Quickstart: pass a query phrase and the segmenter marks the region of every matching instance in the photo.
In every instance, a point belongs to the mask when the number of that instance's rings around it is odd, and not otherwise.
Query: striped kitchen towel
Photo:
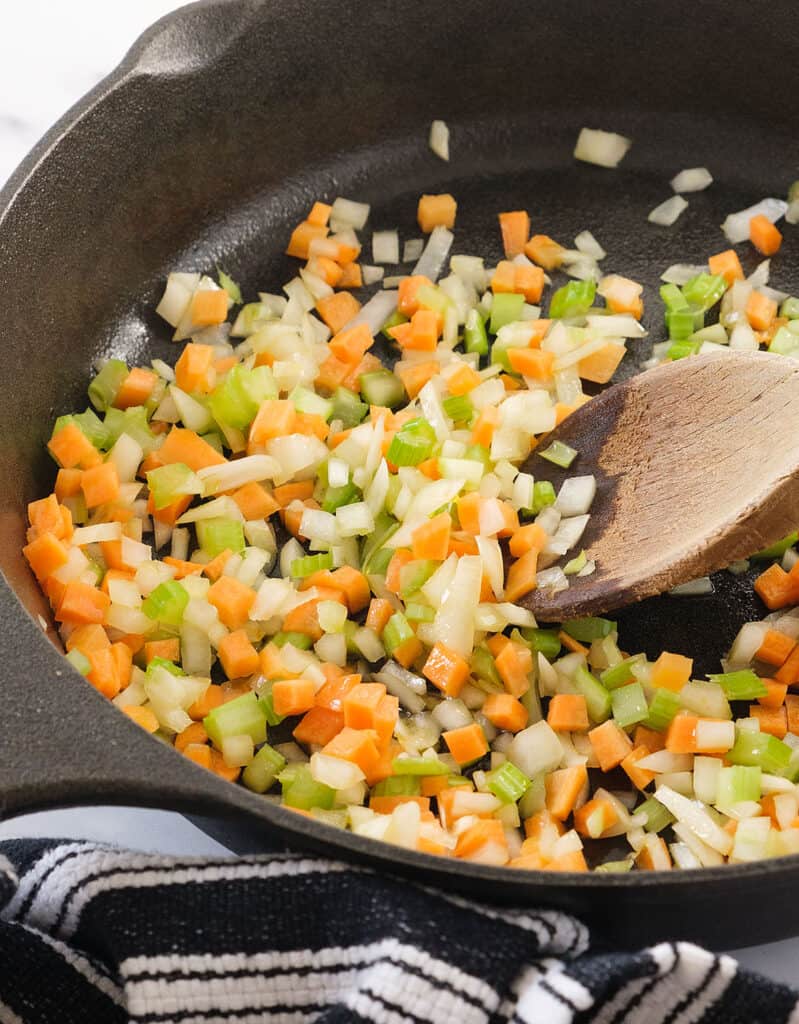
[[[0,1020],[5,1024],[114,1024],[131,1021],[152,1024],[214,1024],[382,1022],[386,1024],[589,1024],[689,1024],[778,1024],[799,1021],[796,992],[738,969],[735,961],[682,942],[664,943],[634,954],[592,953],[586,928],[567,914],[492,907],[376,874],[364,868],[290,851],[232,859],[177,858],[137,853],[85,842],[30,840],[0,843]]]

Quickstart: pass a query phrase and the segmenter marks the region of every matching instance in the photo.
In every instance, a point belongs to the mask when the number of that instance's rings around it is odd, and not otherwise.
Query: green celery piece
[[[566,620],[562,625],[563,630],[574,639],[584,643],[590,643],[597,639],[601,639],[617,631],[617,622],[608,619],[595,617],[584,617],[586,618]]]
[[[88,675],[92,668],[91,663],[87,657],[82,652],[76,648],[66,654],[66,660],[81,674],[85,676]]]
[[[531,784],[522,797],[519,802],[519,813],[522,818],[527,818],[545,808],[546,802],[545,774],[542,772],[533,776],[530,781]]]
[[[621,860],[617,861],[608,861],[596,866],[594,870],[602,873],[615,874],[628,873],[632,868],[632,862],[629,860]]]
[[[395,776],[405,775],[426,777],[444,775],[449,774],[450,769],[439,760],[431,758],[407,756],[394,758],[392,762],[392,770]]]
[[[787,768],[791,758],[791,747],[770,734],[759,732],[746,732],[738,729],[734,747],[724,755],[726,760],[735,765],[758,766],[766,773],[779,775]]]
[[[514,293],[502,293],[493,295],[489,327],[490,332],[496,335],[503,326],[518,321],[521,317],[525,300],[523,295]]]
[[[240,735],[249,735],[256,745],[265,742],[267,722],[261,703],[254,692],[250,692],[216,707],[202,720],[209,737],[216,747],[221,748],[224,739]]]
[[[246,766],[242,774],[242,782],[246,787],[254,792],[261,794],[266,792],[271,788],[278,776],[285,766],[287,760],[276,750],[265,742],[256,753],[252,762]]]
[[[185,673],[183,669],[170,660],[159,657],[155,657],[150,660],[147,666],[146,672],[147,676],[152,675],[156,668],[163,668],[171,674],[177,676],[184,676]]]
[[[538,455],[548,461],[563,468],[569,468],[578,454],[576,450],[572,448],[568,445],[558,440],[553,440],[546,449],[537,451]]]
[[[432,622],[435,618],[435,610],[427,605],[411,601],[405,605],[405,615],[409,622]]]
[[[241,385],[251,402],[260,407],[261,403],[267,400],[278,399],[279,391],[270,366],[258,366],[248,370],[242,369],[240,381]]]
[[[89,385],[88,394],[91,403],[98,412],[104,412],[112,406],[121,385],[129,372],[128,366],[124,361],[117,359],[108,359]]]
[[[644,656],[639,654],[626,659],[618,664],[603,671],[600,675],[600,680],[605,687],[611,691],[625,685],[636,678],[632,670],[632,665],[641,663],[644,659]]]
[[[369,406],[361,402],[353,392],[343,387],[338,387],[332,397],[333,406],[331,419],[341,421],[344,429],[349,429],[354,427],[362,421],[369,411]]]
[[[282,789],[282,804],[303,810],[311,810],[312,808],[331,809],[335,798],[335,790],[314,780],[308,766],[304,764],[287,766],[278,776]]]
[[[648,706],[641,683],[635,682],[614,689],[611,693],[611,700],[613,717],[622,729],[626,729],[645,720],[648,716]]]
[[[224,424],[239,430],[245,430],[254,419],[258,411],[258,403],[251,398],[245,385],[246,376],[248,372],[243,366],[238,365],[231,368],[211,394],[209,404],[210,410],[217,423]]]
[[[682,286],[682,293],[688,304],[707,311],[721,299],[727,289],[726,279],[721,275],[713,275],[702,272],[691,279]]]
[[[218,283],[226,292],[234,305],[241,305],[243,301],[242,293],[239,286],[234,279],[223,270],[217,266]]]
[[[406,424],[394,435],[387,452],[387,460],[395,466],[415,466],[432,456],[436,443],[435,434],[432,427],[424,420],[417,419]]]
[[[673,816],[655,797],[650,797],[634,809],[634,814],[644,813],[646,816],[646,821],[644,825],[645,830],[649,832],[660,832],[676,820]]]
[[[334,403],[330,400],[324,398],[308,388],[296,386],[289,395],[289,399],[294,405],[297,411],[301,413],[319,415],[326,421],[330,419],[334,408]]]
[[[596,285],[594,281],[585,281],[573,280],[555,292],[551,298],[549,314],[550,318],[573,318],[585,315],[593,304],[596,293]]]
[[[683,341],[687,339],[697,331],[702,329],[704,325],[704,311],[690,305],[683,309],[667,310],[665,318],[670,340],[675,341]]]
[[[224,445],[220,434],[215,431],[214,431],[200,435],[204,441],[213,447],[220,455],[224,454]]]
[[[258,330],[258,322],[270,319],[266,305],[260,302],[246,303],[239,312],[235,325],[238,334],[242,336],[248,336],[254,333]]]
[[[201,494],[203,489],[202,481],[197,476],[188,466],[182,463],[171,463],[149,471],[146,473],[148,487],[153,498],[153,502],[156,510],[162,509],[170,505],[180,498],[189,495]]]
[[[394,408],[405,400],[406,395],[404,386],[399,378],[389,370],[382,369],[361,375],[359,379],[360,392],[364,400],[370,405]]]
[[[762,773],[760,765],[745,765],[735,764],[728,767],[722,767],[719,772],[716,803],[719,808],[728,808],[739,802],[748,801],[759,801],[761,797],[761,777]]]
[[[368,564],[368,574],[381,575],[385,575],[389,565],[395,552],[387,547],[379,550],[372,555]]]
[[[443,400],[443,407],[446,414],[454,423],[468,422],[472,417],[474,413],[474,407],[467,394],[466,395],[451,396]]]
[[[660,296],[665,305],[668,310],[675,310],[687,308],[689,304],[679,287],[672,283],[662,284],[660,291]]]
[[[486,681],[500,688],[504,688],[497,669],[494,658],[488,649],[483,646],[476,646],[472,653],[470,666],[472,675],[478,678]]]
[[[280,631],[272,637],[272,641],[276,646],[281,647],[287,644],[301,650],[309,650],[312,644],[312,639],[308,634],[291,631]]]
[[[657,688],[650,701],[648,717],[644,720],[645,726],[657,731],[665,731],[680,708],[680,702],[678,694],[663,688]]]
[[[753,700],[766,695],[768,690],[762,680],[750,669],[725,673],[713,674],[708,676],[711,682],[717,683],[721,686],[725,696],[730,700]]]
[[[419,796],[421,791],[419,777],[411,774],[398,774],[387,778],[377,783],[372,790],[372,796]]]
[[[348,482],[347,484],[335,487],[328,487],[325,493],[322,503],[322,509],[329,513],[333,513],[339,508],[359,501],[361,497],[361,493],[354,483]]]
[[[375,553],[380,549],[399,527],[398,521],[386,510],[382,510],[378,515],[375,521],[375,527],[372,533],[364,539],[360,554],[362,571],[367,574],[371,572],[370,562]],[[396,476],[391,476],[390,481],[398,481]]]
[[[140,444],[146,455],[156,447],[156,438],[149,426],[147,410],[143,406],[129,407],[124,412],[114,409],[109,409],[105,414],[104,424],[108,432],[107,448],[111,447],[122,433],[126,433]]]
[[[769,560],[781,558],[789,548],[796,544],[799,539],[799,532],[793,532],[786,537],[772,545],[757,552],[749,557],[754,560]]]
[[[481,462],[486,469],[490,469],[491,462],[489,449],[481,445],[468,445],[463,455],[463,458]]]
[[[488,339],[484,321],[477,309],[473,307],[467,316],[464,328],[464,351],[484,356],[488,354]]]
[[[696,341],[690,340],[682,340],[673,342],[667,352],[667,358],[672,361],[692,356],[698,354],[699,350],[701,346],[701,342]]]
[[[533,651],[542,653],[547,660],[552,661],[559,655],[562,645],[557,630],[525,627],[521,631],[522,638]]]
[[[312,575],[317,572],[332,569],[333,565],[333,558],[330,552],[321,553],[307,556],[293,560],[290,567],[290,575],[295,578],[304,578]]]
[[[274,727],[280,724],[284,720],[285,716],[279,715],[275,712],[272,693],[270,684],[268,689],[264,689],[260,694],[259,698],[264,715],[268,726]]]
[[[610,715],[611,709],[611,696],[594,675],[584,666],[580,666],[576,671],[573,682],[577,691],[585,697],[589,716],[593,722],[598,723],[606,721]]]
[[[394,340],[389,332],[391,328],[408,322],[408,318],[397,310],[385,321],[385,322],[381,328],[381,332],[388,341],[394,341]]]
[[[508,348],[495,343],[491,348],[491,353],[490,360],[491,364],[499,365],[505,372],[510,373],[514,372],[512,368],[508,354]]]
[[[144,601],[142,605],[142,611],[149,619],[168,625],[179,626],[182,620],[184,612],[189,600],[189,594],[181,584],[174,580],[168,580],[155,588]]]
[[[788,326],[782,326],[775,333],[769,344],[768,351],[773,353],[785,355],[794,355],[799,347],[799,335]]]
[[[585,550],[581,550],[579,554],[565,564],[563,568],[564,574],[569,575],[579,574],[585,567],[587,563],[587,556]]]
[[[245,542],[242,522],[236,520],[219,517],[201,520],[195,523],[198,542],[203,551],[213,559],[228,548],[232,553],[243,554],[245,547]]]
[[[419,305],[423,307],[434,311],[438,313],[443,317],[448,308],[452,305],[452,300],[438,287],[434,285],[422,285],[417,291],[416,297]]]
[[[788,318],[790,320],[799,319],[799,298],[793,297],[787,297],[782,303],[780,309],[780,316]]]
[[[522,798],[531,785],[531,779],[511,762],[507,761],[497,769],[487,775],[488,789],[503,803],[515,803]]]
[[[412,639],[415,635],[413,630],[405,617],[402,613],[398,612],[391,616],[383,630],[382,639],[387,652],[391,655],[400,645],[408,640]]]
[[[556,500],[556,493],[553,484],[548,481],[536,481],[533,487],[533,506],[531,511],[535,516],[545,508],[554,504]]]
[[[425,559],[416,559],[403,566],[400,571],[400,596],[404,602],[419,590],[430,578],[439,567],[439,563]]]

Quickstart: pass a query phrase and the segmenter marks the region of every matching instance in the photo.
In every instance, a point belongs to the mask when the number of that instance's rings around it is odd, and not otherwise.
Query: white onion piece
[[[424,239],[409,239],[404,242],[402,257],[402,262],[406,263],[418,260],[424,249]]]
[[[374,284],[383,279],[385,272],[383,267],[374,266],[362,264],[361,267],[362,277],[364,285],[367,286]]]
[[[608,255],[589,230],[584,230],[577,235],[574,240],[575,247],[578,251],[587,255],[598,261],[602,260]]]
[[[679,195],[675,195],[654,208],[648,215],[648,221],[662,226],[669,226],[673,225],[682,213],[688,207],[688,202]]]
[[[703,577],[674,587],[668,592],[673,596],[699,596],[713,593],[713,584],[709,577]]]
[[[587,475],[567,478],[562,485],[556,499],[555,506],[563,517],[578,516],[588,512],[596,493],[596,478],[592,475]]]
[[[642,325],[632,316],[628,314],[613,314],[609,315],[589,315],[586,319],[587,326],[595,337],[610,338],[636,338],[645,337],[648,333]]]
[[[349,329],[362,323],[366,323],[372,334],[376,335],[396,309],[398,294],[396,290],[384,290],[378,292],[366,302],[359,312],[344,326]]]
[[[465,658],[470,658],[474,645],[474,617],[478,605],[483,573],[483,560],[478,556],[463,555],[458,562],[452,582],[444,595],[432,626],[436,639]]]
[[[436,226],[430,235],[421,256],[414,267],[412,273],[414,275],[423,275],[436,282],[442,271],[454,240],[454,234],[443,226]]]
[[[372,256],[375,264],[390,264],[394,265],[399,263],[399,236],[396,230],[374,231],[372,238]]]
[[[666,283],[672,283],[681,286],[700,273],[708,273],[708,268],[707,264],[697,265],[679,263],[670,265],[661,275],[660,279]]]
[[[71,545],[81,547],[94,543],[117,540],[122,539],[122,524],[118,522],[108,522],[75,529],[71,539]]]
[[[541,590],[546,590],[555,593],[568,588],[569,585],[567,577],[559,567],[555,566],[544,570],[538,573],[537,578],[537,587]]]
[[[541,772],[549,772],[559,767],[563,754],[563,750],[557,735],[545,721],[540,721],[517,733],[507,750],[507,758],[530,778]]]
[[[384,684],[388,693],[398,698],[401,704],[414,715],[425,710],[425,701],[400,679],[392,673],[385,670],[374,675],[375,680]]]
[[[434,120],[431,125],[429,140],[429,146],[433,153],[441,159],[445,161],[449,161],[449,129],[446,123],[442,120]]]
[[[200,273],[173,272],[168,275],[167,282],[164,293],[155,311],[173,327],[177,326],[187,311],[194,292],[200,280]]]
[[[713,182],[713,178],[709,171],[704,167],[686,169],[678,173],[670,182],[672,188],[675,193],[696,192],[704,190]]]
[[[728,240],[734,245],[745,241],[749,238],[750,222],[752,218],[760,214],[765,215],[770,222],[775,223],[785,215],[789,204],[783,200],[769,197],[746,209],[728,215],[721,227]]]
[[[330,215],[332,220],[339,224],[358,230],[364,227],[368,219],[370,211],[370,205],[339,197],[333,202]]]
[[[752,288],[758,288],[768,284],[770,276],[770,259],[765,259],[759,263],[755,269],[746,279],[746,283],[752,286]]]
[[[609,168],[616,168],[631,146],[631,140],[615,133],[586,128],[580,130],[574,153],[575,159]]]
[[[279,475],[281,468],[276,459],[267,455],[252,455],[223,464],[205,467],[197,471],[197,475],[203,484],[205,497],[223,491],[234,490],[249,483],[262,481]]]

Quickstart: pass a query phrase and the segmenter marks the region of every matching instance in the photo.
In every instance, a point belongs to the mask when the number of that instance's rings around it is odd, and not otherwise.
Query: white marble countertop
[[[126,3],[101,0],[72,0],[68,4],[49,0],[28,0],[23,4],[3,4],[3,30],[0,34],[0,184],[4,181],[44,131],[121,59],[138,34],[156,19],[181,5],[173,0],[138,0]],[[95,839],[163,853],[220,855],[225,849],[178,814],[130,808],[93,807],[32,814],[0,823],[0,839],[22,836],[51,836]],[[740,950],[735,954],[745,966],[762,971],[776,980],[799,983],[799,939]]]

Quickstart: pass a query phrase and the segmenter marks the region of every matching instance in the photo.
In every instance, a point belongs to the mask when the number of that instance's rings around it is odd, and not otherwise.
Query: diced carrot
[[[412,533],[412,554],[414,559],[424,559],[442,561],[447,558],[452,522],[451,517],[448,512],[443,512],[438,515],[421,523]]]
[[[316,309],[321,318],[334,334],[338,334],[350,320],[354,318],[361,308],[361,304],[349,292],[339,291],[328,297],[319,299],[316,304]]]
[[[770,665],[778,667],[785,662],[796,646],[796,642],[788,636],[773,629],[768,629],[759,648],[755,654],[755,658]]]
[[[390,561],[386,570],[386,579],[385,584],[387,589],[392,593],[399,594],[400,590],[400,576],[402,568],[413,560],[413,554],[406,548],[401,548],[396,550]]]
[[[340,711],[325,707],[313,706],[303,717],[293,731],[294,738],[299,742],[309,746],[314,745],[324,746],[332,740],[341,730],[344,726],[344,716]]]
[[[394,607],[388,600],[380,598],[372,598],[370,602],[369,608],[366,619],[365,626],[380,635],[388,621],[394,613]]]
[[[685,713],[678,713],[672,720],[666,732],[665,749],[671,753],[682,754],[696,753],[696,729],[699,719],[693,715]]]
[[[409,328],[406,334],[399,336],[403,339],[394,337],[402,347],[408,350],[434,352],[442,325],[440,315],[431,309],[420,308],[413,315],[408,325],[399,325]]]
[[[92,667],[85,678],[101,693],[110,699],[116,696],[120,690],[120,683],[117,672],[117,665],[116,658],[110,646],[106,648],[91,650],[85,653]]]
[[[421,656],[424,650],[422,643],[417,637],[410,637],[393,650],[393,659],[405,668],[410,668]]]
[[[361,677],[358,673],[345,674],[329,679],[316,693],[315,702],[316,706],[324,707],[343,712],[343,701],[350,692],[361,683]]]
[[[643,790],[650,784],[655,777],[655,773],[645,769],[638,767],[637,762],[650,755],[650,750],[645,746],[641,745],[634,748],[621,762],[621,766],[632,782],[638,789]]]
[[[342,698],[341,705],[344,716],[344,724],[348,727],[355,729],[361,729],[374,730],[377,710],[381,700],[386,694],[386,687],[381,683],[358,683]]]
[[[361,266],[356,262],[352,261],[342,265],[342,273],[337,286],[343,289],[354,289],[362,287],[363,283],[363,279]]]
[[[368,778],[379,764],[380,754],[376,741],[376,734],[370,730],[359,730],[345,726],[338,734],[323,747],[322,753],[332,757],[337,757],[358,765]]]
[[[462,766],[478,760],[488,752],[488,743],[480,725],[476,722],[454,730],[444,731],[442,736],[450,752],[458,764]]]
[[[515,531],[510,539],[509,548],[511,554],[517,559],[531,550],[540,552],[547,543],[548,535],[539,524],[529,523]]]
[[[231,496],[238,506],[246,521],[269,518],[280,506],[274,498],[259,482],[249,482],[233,492]]]
[[[512,564],[507,574],[505,589],[505,600],[513,602],[536,588],[536,576],[538,552],[534,549],[529,551]]]
[[[565,768],[551,772],[545,777],[546,807],[555,819],[563,821],[572,813],[587,785],[588,779],[587,770],[583,764],[576,764]]]
[[[211,756],[211,748],[207,744],[193,743],[186,745],[182,752],[187,758],[202,767],[211,770],[212,759]]]
[[[634,747],[644,746],[652,753],[665,749],[665,735],[662,733],[642,725],[638,725],[635,730],[634,737]]]
[[[589,731],[588,737],[601,769],[606,772],[618,766],[630,752],[633,748],[629,738],[612,718]]]
[[[124,644],[129,648],[131,655],[135,657],[143,647],[144,643],[144,637],[136,634],[126,634],[121,636],[119,642]]]
[[[228,560],[232,557],[233,553],[230,549],[226,549],[203,566],[203,574],[213,582],[215,582],[221,577]]]
[[[55,496],[60,503],[67,497],[74,497],[80,493],[80,484],[82,475],[82,471],[76,468],[68,469],[58,469],[55,487]]]
[[[528,721],[528,711],[520,701],[509,693],[491,693],[486,698],[481,710],[484,716],[498,729],[514,733],[524,729]]]
[[[799,695],[790,694],[785,697],[785,705],[788,731],[799,736]]]
[[[346,363],[358,362],[362,357],[374,344],[374,339],[368,325],[361,323],[353,327],[340,331],[332,337],[328,344],[329,350],[338,358]]]
[[[456,396],[467,394],[480,384],[482,379],[478,373],[469,365],[464,363],[447,379],[447,386],[451,395]]]
[[[99,453],[84,434],[73,422],[69,422],[56,433],[48,443],[48,449],[62,468],[72,468],[78,466],[84,469],[93,467],[102,461]]]
[[[344,277],[344,270],[337,262],[326,256],[315,255],[311,257],[308,262],[307,267],[308,271],[319,277],[332,287],[339,286]]]
[[[218,656],[226,676],[231,679],[249,676],[258,671],[260,663],[258,654],[242,628],[231,632],[221,639],[218,646]]]
[[[576,810],[574,816],[574,827],[579,834],[587,838],[598,839],[605,833],[619,823],[619,816],[615,807],[607,798],[600,796],[589,800]]]
[[[115,464],[111,462],[107,462],[84,471],[81,480],[81,486],[88,509],[115,501],[119,495],[119,479]]]
[[[437,642],[431,649],[421,673],[447,697],[457,697],[469,677],[469,664],[464,658],[441,642]]]
[[[180,657],[180,640],[176,637],[146,642],[144,646],[145,662],[148,665],[155,657],[170,661],[178,662]]]
[[[289,243],[285,251],[287,255],[301,259],[307,260],[310,254],[309,249],[311,242],[318,238],[325,238],[328,234],[328,228],[326,224],[314,224],[307,220],[297,225],[291,234]]]
[[[272,493],[273,498],[279,508],[285,508],[295,500],[300,501],[312,497],[315,484],[313,480],[305,480],[284,484],[275,488]]]
[[[57,621],[74,624],[93,623],[101,623],[110,604],[110,598],[97,588],[85,583],[74,581],[67,583],[55,616]]]
[[[745,312],[751,326],[756,330],[767,330],[777,313],[777,303],[757,290],[753,290],[750,295],[745,308]]]
[[[754,589],[769,610],[776,610],[794,602],[796,594],[796,589],[789,576],[778,563],[774,563],[758,576],[754,583]],[[781,678],[778,672],[777,678]]]
[[[121,641],[118,641],[110,646],[110,650],[114,659],[117,681],[120,689],[124,689],[129,685],[132,673],[133,653],[129,645]]]
[[[213,367],[216,374],[219,378],[223,376],[239,362],[238,357],[232,354],[231,355],[215,359],[213,363]]]
[[[151,395],[158,379],[157,375],[154,371],[139,367],[134,367],[128,374],[119,387],[113,403],[114,407],[122,410],[132,407],[143,405],[147,402]]]
[[[651,677],[651,685],[656,688],[662,688],[678,693],[690,679],[693,667],[693,660],[684,656],[663,651],[653,666]]]
[[[68,550],[65,546],[54,534],[47,532],[41,534],[23,548],[23,553],[37,579],[41,582],[66,563],[68,559]]]
[[[512,369],[523,376],[540,381],[548,381],[552,376],[552,368],[555,357],[555,353],[538,349],[524,348],[509,348],[507,354]]]
[[[158,451],[162,466],[177,463],[183,463],[196,472],[209,466],[225,464],[226,460],[218,451],[195,432],[184,428],[173,427],[163,444]]]
[[[556,694],[551,697],[546,721],[555,732],[586,732],[589,728],[589,722],[586,698],[580,694]]]
[[[419,471],[432,480],[436,480],[441,478],[441,475],[437,456],[430,459],[425,460],[416,467]]]
[[[261,403],[257,414],[250,427],[248,438],[249,443],[255,445],[263,445],[271,439],[285,436],[293,433],[296,421],[296,411],[293,403],[287,400],[275,400],[269,399]]]
[[[201,720],[207,716],[214,708],[220,706],[224,701],[224,697],[222,689],[218,684],[210,684],[206,689],[202,696],[195,701],[188,709],[187,713],[195,720]]]
[[[788,731],[787,714],[785,707],[781,706],[775,708],[765,707],[760,704],[751,704],[749,710],[749,716],[758,720],[761,732],[770,734],[782,740]]]
[[[314,706],[315,688],[314,681],[307,679],[299,678],[278,680],[273,683],[272,690],[272,697],[275,714],[282,716],[288,716],[302,714],[308,711]]]
[[[527,302],[534,304],[538,303],[542,296],[545,284],[545,277],[544,272],[539,266],[516,265],[514,273],[514,292],[522,294]]]
[[[175,748],[181,752],[185,752],[185,748],[191,744],[204,744],[208,743],[209,738],[206,730],[202,722],[194,722],[185,728],[175,736],[174,743]]]
[[[147,510],[155,519],[167,525],[174,526],[179,518],[187,509],[191,503],[192,499],[192,495],[186,495],[178,498],[170,504],[160,509],[155,508],[154,500],[152,492],[148,499]]]
[[[560,266],[565,248],[546,235],[535,235],[525,244],[524,253],[535,263],[547,270],[553,270]]]
[[[797,646],[784,663],[774,674],[774,678],[777,682],[792,686],[799,682],[799,646]]]
[[[221,752],[211,749],[211,771],[230,782],[236,782],[241,774],[241,768],[237,766],[234,767],[227,764]]]
[[[787,691],[787,684],[776,680],[763,678],[761,681],[767,688],[767,693],[765,696],[758,698],[758,702],[761,706],[774,709],[782,706],[785,702]]]
[[[350,369],[342,381],[342,386],[355,392],[360,391],[360,378],[364,375],[382,369],[382,365],[379,359],[371,353],[367,352],[356,364],[350,364]]]
[[[410,319],[419,308],[418,297],[418,292],[421,287],[433,285],[430,279],[424,275],[412,275],[401,279],[398,288],[398,309],[400,313]]]
[[[567,648],[570,652],[583,654],[587,657],[590,649],[572,637],[564,630],[558,631],[558,638],[563,646]]]
[[[350,614],[356,614],[368,606],[371,598],[371,591],[368,580],[363,573],[351,566],[342,566],[330,573],[327,585],[342,594],[346,602]]]
[[[159,722],[152,710],[143,706],[131,705],[127,705],[122,707],[122,711],[138,725],[150,733],[155,733],[159,727]]]
[[[732,286],[735,280],[744,280],[744,275],[739,258],[734,249],[729,249],[708,258],[708,262],[709,272],[713,275],[719,275],[723,276],[728,286]]]
[[[763,214],[758,214],[750,219],[749,226],[749,237],[756,249],[766,256],[772,256],[780,249],[783,236],[773,223]]]
[[[332,208],[333,207],[325,203],[316,200],[307,217],[306,223],[316,226],[327,226]]]
[[[577,365],[579,376],[583,379],[594,383],[603,384],[609,382],[627,352],[623,342],[609,341],[603,347],[580,360]]]
[[[207,601],[217,609],[221,622],[231,630],[237,630],[243,627],[248,620],[248,614],[255,600],[255,592],[237,579],[229,576],[221,576],[210,587],[206,596]]]
[[[529,214],[525,211],[513,211],[498,214],[505,256],[510,259],[523,253],[529,238],[530,222]]]
[[[110,648],[110,642],[106,631],[102,625],[92,623],[76,627],[70,634],[66,642],[66,647],[68,651],[76,649],[86,653],[92,650]]]
[[[533,670],[533,662],[531,650],[525,645],[509,640],[495,656],[495,665],[505,688],[511,695],[518,698],[528,691],[530,687],[530,675]]]
[[[202,574],[203,564],[175,558],[171,556],[164,556],[162,560],[165,564],[175,570],[174,579],[180,580],[190,576]]]
[[[635,862],[638,867],[643,870],[666,870],[671,868],[672,864],[671,858],[666,841],[659,835],[649,840],[658,852],[654,855],[652,847],[648,843],[642,847],[635,858]],[[655,859],[657,855],[657,864]]]
[[[215,354],[213,346],[196,343],[189,343],[185,347],[175,366],[176,385],[186,392],[208,393],[214,385],[214,375],[212,371]]]
[[[319,504],[312,499],[306,499],[302,501],[295,499],[285,508],[280,510],[280,517],[287,530],[295,537],[300,537],[300,527],[305,508],[319,509]]]
[[[375,714],[374,729],[377,734],[377,740],[379,747],[383,748],[390,742],[399,717],[399,701],[397,697],[387,694],[380,700]]]
[[[437,226],[442,226],[449,229],[453,228],[455,221],[457,209],[457,204],[452,194],[444,194],[432,195],[424,194],[419,199],[417,211],[417,220],[421,230],[425,233],[430,233]]]
[[[283,627],[285,631],[302,633],[310,637],[314,643],[319,640],[323,632],[318,619],[318,610],[319,598],[315,598],[296,606],[284,617]]]
[[[395,372],[400,379],[410,399],[415,398],[427,382],[439,372],[441,364],[436,360],[415,363],[395,364]]]
[[[343,382],[351,370],[351,363],[344,362],[331,353],[319,366],[315,382],[317,388],[332,393],[338,386],[343,386]]]
[[[496,267],[490,283],[491,288],[494,294],[503,294],[515,292],[515,267],[513,263],[508,260],[503,260],[498,263]]]
[[[484,499],[476,490],[456,500],[456,505],[459,523],[462,530],[475,536],[480,534],[480,510]]]
[[[468,554],[478,554],[478,549],[474,535],[462,531],[453,531],[450,537],[449,554],[455,553],[459,555]]]
[[[500,865],[506,863],[508,859],[507,839],[501,822],[495,819],[485,819],[476,822],[467,828],[458,835],[457,844],[454,851],[454,856],[458,858]]]
[[[219,289],[195,291],[191,301],[190,316],[193,325],[199,327],[211,326],[221,324],[226,319],[229,302],[229,297],[224,289]]]

